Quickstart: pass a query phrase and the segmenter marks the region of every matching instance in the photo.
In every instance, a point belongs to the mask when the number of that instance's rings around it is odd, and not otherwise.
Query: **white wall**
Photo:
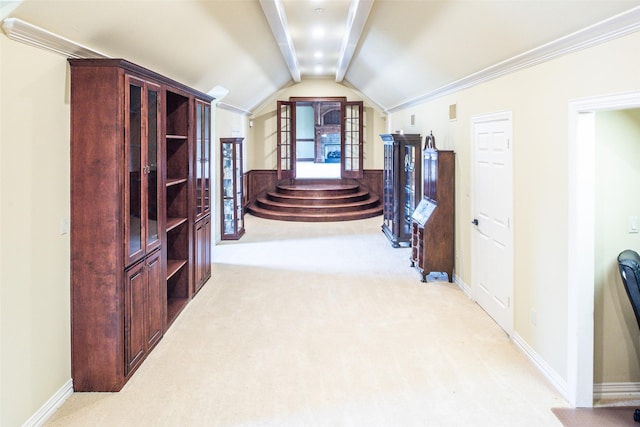
[[[471,285],[471,177],[470,121],[472,116],[507,110],[513,112],[514,231],[514,330],[560,378],[567,380],[567,351],[568,211],[568,101],[574,99],[637,90],[639,86],[640,57],[636,53],[640,35],[636,33],[589,49],[577,52],[429,102],[394,113],[390,117],[390,128],[409,131],[410,116],[415,113],[418,132],[424,134],[432,129],[439,148],[453,148],[456,152],[456,274],[462,282]],[[456,121],[448,121],[448,106],[457,103],[458,117]],[[537,326],[530,324],[530,311],[537,310]]]
[[[69,234],[61,235],[61,225],[70,216],[69,141],[68,67],[65,58],[14,42],[2,36],[0,40],[0,201],[0,300],[1,325],[0,342],[1,407],[0,425],[17,427],[25,422],[70,380],[70,263]]]

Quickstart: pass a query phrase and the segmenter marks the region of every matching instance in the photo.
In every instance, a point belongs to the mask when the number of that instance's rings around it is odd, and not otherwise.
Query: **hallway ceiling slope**
[[[639,6],[640,0],[568,0],[550,1],[528,0],[493,1],[475,0],[363,0],[365,19],[349,31],[348,16],[357,0],[175,0],[157,1],[135,0],[120,1],[106,0],[24,0],[14,3],[9,17],[16,18],[114,58],[123,58],[158,72],[204,92],[222,88],[229,90],[222,102],[227,107],[247,114],[282,89],[296,83],[284,54],[289,48],[300,71],[299,82],[312,78],[331,78],[361,93],[383,110],[389,111],[443,94],[485,72],[610,18]],[[284,11],[291,47],[279,45],[261,3],[276,5]],[[317,37],[317,27],[320,23],[325,29],[324,36]],[[346,59],[348,65],[340,70],[340,63]]]

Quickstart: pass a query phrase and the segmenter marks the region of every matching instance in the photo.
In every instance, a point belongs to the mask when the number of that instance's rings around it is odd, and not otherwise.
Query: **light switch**
[[[63,235],[67,234],[69,231],[69,219],[66,217],[65,217],[61,219],[60,224],[60,234]]]
[[[629,221],[628,232],[631,233],[638,233],[638,216],[629,216]]]

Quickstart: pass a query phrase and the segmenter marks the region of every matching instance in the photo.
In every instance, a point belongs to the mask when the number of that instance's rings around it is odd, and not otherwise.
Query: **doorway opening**
[[[341,156],[341,103],[333,101],[302,101],[296,103],[296,178],[340,178],[341,174],[340,168]]]
[[[594,402],[594,309],[595,287],[595,217],[596,189],[595,174],[596,170],[595,113],[602,111],[620,110],[640,107],[640,91],[620,94],[576,100],[569,103],[569,154],[568,158],[569,184],[568,247],[568,306],[567,321],[568,327],[567,398],[574,407],[592,407]]]
[[[277,167],[279,180],[302,178],[341,179],[361,179],[363,175],[363,101],[347,101],[345,97],[305,98],[292,97],[287,101],[277,101]]]

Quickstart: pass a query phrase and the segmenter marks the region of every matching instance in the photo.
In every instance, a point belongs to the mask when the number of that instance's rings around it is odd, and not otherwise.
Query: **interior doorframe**
[[[509,215],[511,221],[509,232],[510,247],[509,256],[510,270],[512,277],[511,299],[509,309],[510,318],[508,328],[505,332],[510,336],[513,336],[514,314],[514,302],[513,275],[515,271],[514,266],[514,235],[513,231],[514,225],[513,212],[513,140],[513,136],[512,111],[500,111],[471,117],[471,130],[472,152],[471,152],[473,172],[473,177],[475,177],[475,162],[476,158],[475,149],[475,139],[476,125],[489,122],[504,120],[509,122],[511,131],[510,136],[509,171],[509,180],[511,199],[509,203],[510,210]],[[470,292],[474,301],[477,301],[476,294],[477,290],[476,285],[476,273],[478,264],[476,235],[472,229],[471,247],[472,283]],[[471,193],[473,196],[471,207],[471,218],[475,218],[476,213],[475,209],[476,195],[474,184],[475,179],[472,179],[472,189]]]
[[[624,93],[579,99],[569,101],[568,110],[568,234],[568,265],[567,372],[567,385],[566,396],[573,407],[593,407],[594,333],[595,264],[594,259],[595,245],[595,113],[600,111],[630,109],[640,107],[640,90]]]

